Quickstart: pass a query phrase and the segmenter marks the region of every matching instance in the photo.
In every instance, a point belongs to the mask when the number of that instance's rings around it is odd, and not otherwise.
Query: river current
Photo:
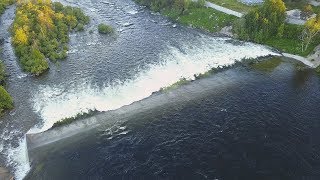
[[[15,7],[10,7],[2,16],[0,22],[0,38],[4,38],[1,56],[7,68],[9,76],[7,89],[14,99],[16,108],[0,118],[0,165],[9,167],[14,173],[18,180],[23,178],[30,169],[26,151],[25,134],[44,131],[51,127],[53,123],[63,118],[74,116],[79,113],[91,110],[104,111],[116,109],[147,97],[162,87],[168,86],[182,78],[193,79],[195,74],[203,73],[214,67],[231,65],[244,58],[255,58],[270,55],[276,55],[276,53],[264,46],[236,41],[229,38],[215,36],[187,27],[176,26],[173,22],[158,14],[152,13],[144,8],[137,5],[130,0],[108,0],[104,1],[90,0],[77,1],[73,0],[61,0],[62,4],[81,7],[92,20],[83,33],[71,33],[70,49],[67,59],[56,64],[51,64],[50,72],[40,77],[33,77],[21,71],[17,59],[14,55],[8,30],[13,20]],[[112,25],[116,30],[115,35],[109,36],[100,35],[97,31],[97,26],[100,22]],[[319,80],[311,71],[312,83],[316,83],[314,89],[318,88]],[[265,88],[266,94],[261,94],[264,98],[272,89]],[[291,76],[282,76],[280,73],[278,78],[291,78]],[[228,110],[228,105],[221,110]],[[257,114],[252,113],[252,118]]]

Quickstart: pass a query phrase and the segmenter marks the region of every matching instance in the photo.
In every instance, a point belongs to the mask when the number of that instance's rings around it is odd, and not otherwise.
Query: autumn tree
[[[67,6],[63,6],[61,3],[57,2],[52,3],[51,0],[17,0],[16,16],[12,28],[12,39],[16,55],[19,57],[20,63],[25,71],[31,72],[32,74],[39,75],[44,72],[49,68],[47,60],[48,59],[54,62],[60,59],[63,59],[67,57],[68,46],[69,38],[68,33],[73,30],[75,31],[82,30],[85,24],[89,23],[89,17],[87,16],[78,8]]]
[[[302,51],[308,50],[307,49],[312,41],[314,40],[314,38],[318,36],[320,32],[320,14],[319,14],[314,18],[312,18],[307,21],[304,26],[304,30],[303,30],[301,38],[302,40]]]

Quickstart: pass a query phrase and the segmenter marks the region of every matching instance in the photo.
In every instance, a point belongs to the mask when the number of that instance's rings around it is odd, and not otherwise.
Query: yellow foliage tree
[[[17,29],[14,34],[14,40],[13,40],[15,44],[20,45],[24,45],[28,44],[28,37],[26,33],[22,27],[21,27]]]

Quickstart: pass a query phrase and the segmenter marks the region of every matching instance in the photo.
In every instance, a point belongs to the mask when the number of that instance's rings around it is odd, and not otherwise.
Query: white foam
[[[34,98],[34,110],[39,113],[43,119],[43,126],[34,128],[30,132],[34,133],[44,131],[50,128],[56,122],[64,118],[74,116],[79,113],[87,112],[94,109],[100,111],[113,110],[150,96],[153,92],[157,91],[162,87],[168,86],[178,81],[182,78],[193,79],[195,74],[203,73],[215,67],[228,65],[232,65],[236,60],[240,60],[244,58],[255,58],[260,56],[275,55],[271,50],[259,45],[255,45],[250,43],[245,43],[245,45],[235,45],[226,42],[226,38],[208,38],[203,40],[195,47],[191,47],[186,45],[179,50],[173,47],[168,47],[168,51],[164,53],[159,57],[163,60],[161,64],[152,65],[147,69],[140,72],[134,80],[118,83],[118,85],[105,85],[105,87],[99,90],[91,87],[85,82],[80,83],[70,90],[65,91],[66,87],[60,86],[41,86]]]
[[[126,12],[129,14],[134,15],[138,13],[138,11],[136,10],[130,10]]]
[[[23,138],[23,140],[21,140],[18,147],[9,147],[9,149],[7,151],[8,158],[7,160],[9,165],[13,167],[14,167],[15,171],[14,170],[15,179],[18,180],[22,180],[29,171],[30,170],[30,166],[28,156],[26,141],[26,138]]]

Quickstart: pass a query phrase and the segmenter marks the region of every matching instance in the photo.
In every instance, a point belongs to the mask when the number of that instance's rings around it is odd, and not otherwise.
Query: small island
[[[114,32],[114,29],[110,26],[102,23],[98,25],[98,32],[101,34],[110,34]]]
[[[84,29],[84,25],[89,24],[89,17],[84,14],[80,8],[65,6],[58,2],[44,1],[36,0],[38,1],[17,1],[16,16],[11,30],[13,39],[13,44],[16,54],[20,60],[20,63],[24,71],[30,72],[35,75],[40,75],[50,68],[47,59],[48,59],[55,63],[58,59],[63,59],[67,57],[69,37],[69,32],[74,31],[80,31]]]

